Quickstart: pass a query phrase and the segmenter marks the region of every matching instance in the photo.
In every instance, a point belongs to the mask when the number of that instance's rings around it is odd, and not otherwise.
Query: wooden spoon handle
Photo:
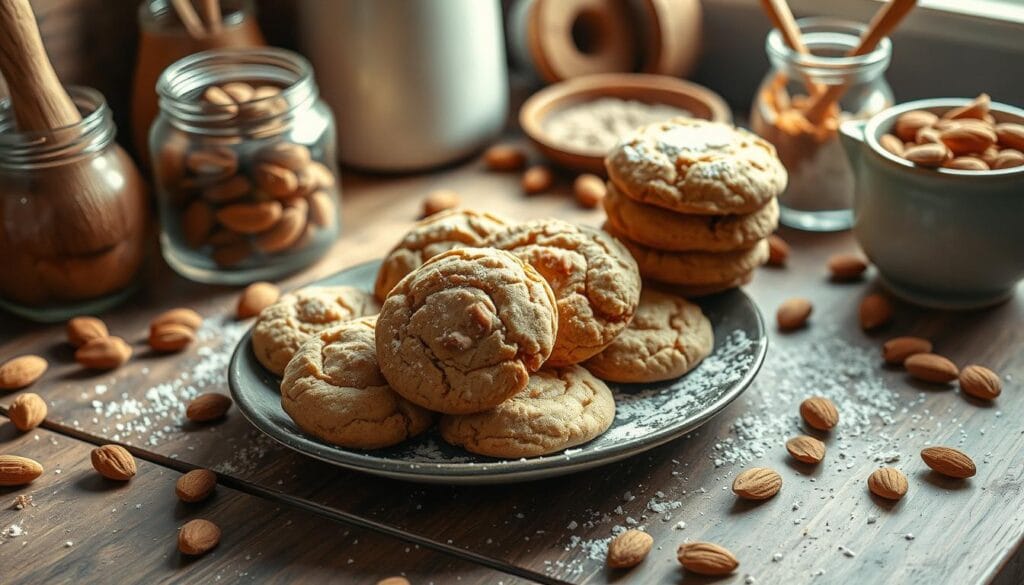
[[[11,103],[19,130],[24,131],[48,130],[72,125],[81,121],[81,115],[59,80],[45,51],[36,21],[28,0],[0,0],[0,68],[9,87]]]
[[[880,41],[890,33],[915,6],[917,0],[891,0],[877,12],[856,47],[847,53],[847,56],[861,56],[874,50]],[[807,119],[816,124],[820,122],[833,103],[839,100],[848,88],[846,84],[831,86],[824,92],[815,97],[809,102],[805,115]]]
[[[775,28],[780,31],[786,43],[790,48],[798,53],[806,55],[809,51],[803,41],[801,32],[789,7],[785,0],[761,0],[762,7]],[[824,89],[809,77],[804,75],[804,83],[808,90],[809,94],[814,95],[820,94]],[[785,76],[781,72],[779,76]]]
[[[222,27],[222,18],[223,18],[219,0],[203,0],[202,5],[203,10],[207,23],[209,29],[211,33],[217,33],[221,31]]]
[[[186,29],[189,35],[195,38],[205,37],[206,33],[202,22],[190,0],[171,0],[172,5]]]

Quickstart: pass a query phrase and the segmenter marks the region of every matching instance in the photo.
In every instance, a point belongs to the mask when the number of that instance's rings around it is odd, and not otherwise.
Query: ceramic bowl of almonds
[[[948,309],[971,309],[995,304],[1011,297],[1024,272],[1024,110],[996,102],[984,94],[972,99],[950,98],[920,100],[894,106],[863,122],[846,122],[840,127],[843,144],[855,170],[856,183],[854,232],[861,246],[879,270],[881,279],[893,293],[918,304]]]

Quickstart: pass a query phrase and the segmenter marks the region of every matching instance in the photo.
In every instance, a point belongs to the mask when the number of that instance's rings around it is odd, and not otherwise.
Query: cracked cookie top
[[[559,325],[557,338],[548,365],[560,366],[578,363],[601,351],[628,325],[639,302],[641,282],[637,265],[627,249],[609,234],[596,229],[572,224],[556,219],[542,219],[515,225],[493,235],[487,244],[511,252],[532,266],[547,280],[557,299]]]
[[[380,306],[369,293],[350,286],[330,286],[326,287],[309,287],[284,295],[275,303],[261,312],[253,328],[252,337],[253,351],[262,365],[277,375],[282,375],[286,366],[303,342],[311,335],[354,318],[375,314]]]
[[[672,379],[684,375],[711,353],[714,341],[711,324],[698,306],[680,297],[646,289],[641,296],[639,308],[630,326],[606,349],[586,362],[584,366],[601,379],[617,382],[652,382]]]
[[[439,427],[442,437],[451,444],[462,446],[470,452],[489,456],[508,458],[533,457],[560,451],[589,441],[603,433],[612,423],[616,411],[612,392],[604,383],[579,366],[574,365],[563,368],[545,368],[531,375],[527,387],[507,401],[488,411],[466,415],[449,415],[442,417]]]
[[[351,448],[372,449],[394,445],[423,432],[431,425],[433,414],[405,400],[390,387],[381,373],[377,363],[374,332],[376,316],[357,319],[311,335],[302,345],[286,368],[281,385],[282,408],[302,430],[331,443]]]
[[[557,313],[551,288],[537,271],[510,253],[490,248],[457,248],[434,257],[399,282],[390,293],[381,310],[376,331],[377,357],[384,376],[397,392],[412,402],[434,411],[459,414],[477,412],[495,406],[525,387],[530,373],[539,369],[551,353],[557,331]]]
[[[626,195],[641,202],[684,213],[718,215],[754,212],[783,191],[787,181],[787,174],[772,145],[748,131],[725,124],[685,118],[678,118],[643,127],[621,141],[606,157],[605,164],[610,179]]]
[[[386,256],[377,275],[374,290],[378,299],[382,302],[393,288],[403,277],[417,268],[433,256],[458,247],[479,247],[490,234],[504,228],[508,222],[502,218],[488,213],[469,210],[446,210],[419,221]]]

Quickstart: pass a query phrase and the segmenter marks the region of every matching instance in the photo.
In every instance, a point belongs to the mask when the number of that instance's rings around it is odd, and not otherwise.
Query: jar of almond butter
[[[797,21],[808,54],[797,52],[788,46],[779,30],[771,30],[766,41],[766,49],[771,65],[755,97],[751,113],[751,128],[774,145],[788,173],[788,188],[779,196],[780,222],[791,227],[812,231],[834,231],[848,229],[853,225],[854,174],[839,139],[838,128],[843,121],[868,118],[892,105],[894,94],[883,76],[890,62],[892,47],[889,39],[883,39],[874,50],[860,56],[848,56],[858,45],[865,28],[862,24],[829,18],[807,18]],[[838,99],[826,99],[837,94]]]
[[[311,66],[303,57],[284,49],[261,49],[219,49],[195,54],[170,65],[157,84],[161,110],[150,131],[150,144],[160,212],[162,255],[184,277],[207,283],[238,284],[277,278],[311,263],[323,255],[338,236],[339,184],[335,153],[335,125],[331,113],[319,97]]]

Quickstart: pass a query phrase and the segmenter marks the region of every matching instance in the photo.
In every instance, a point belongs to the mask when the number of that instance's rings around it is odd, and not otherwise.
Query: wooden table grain
[[[236,338],[248,325],[232,318],[238,289],[190,284],[155,261],[140,292],[126,305],[103,316],[113,332],[134,343],[137,358],[114,373],[86,374],[73,363],[60,326],[32,325],[9,318],[0,321],[0,359],[31,351],[49,358],[52,369],[32,388],[50,404],[49,430],[88,441],[123,441],[155,466],[181,471],[193,466],[213,467],[243,497],[311,514],[307,530],[298,531],[296,543],[328,552],[339,521],[413,542],[545,583],[706,583],[680,570],[674,552],[683,540],[710,540],[726,546],[741,560],[738,572],[715,583],[1011,584],[1024,580],[1019,548],[1024,534],[1024,395],[1024,294],[989,310],[959,313],[926,310],[897,302],[895,320],[877,333],[865,334],[856,324],[859,299],[878,288],[871,272],[864,281],[839,285],[828,280],[824,264],[830,254],[856,250],[852,234],[810,234],[782,231],[794,249],[787,268],[761,270],[747,290],[772,324],[777,305],[790,296],[807,296],[816,306],[808,329],[781,335],[770,325],[770,349],[764,368],[751,388],[719,416],[686,437],[626,461],[563,478],[490,487],[427,486],[375,478],[329,466],[280,447],[252,428],[235,409],[220,424],[200,427],[184,422],[180,404],[198,391],[228,392],[223,366]],[[486,172],[475,158],[433,173],[395,177],[345,174],[342,236],[326,259],[281,283],[287,289],[384,254],[417,217],[422,196],[433,188],[455,188],[466,205],[523,219],[552,216],[599,226],[603,212],[578,208],[568,193],[569,176],[550,195],[523,196],[517,175]],[[966,400],[952,386],[940,388],[911,381],[900,369],[882,367],[879,348],[885,338],[903,334],[924,335],[957,364],[982,363],[1004,375],[1005,392],[992,406]],[[844,406],[845,423],[825,438],[830,454],[817,469],[792,463],[784,452],[784,438],[803,431],[796,410],[802,397],[827,392]],[[152,315],[173,306],[193,306],[208,318],[198,346],[175,356],[154,356],[145,351],[145,330]],[[654,536],[655,548],[644,564],[629,572],[608,572],[602,550],[613,531],[640,525]],[[917,453],[927,444],[949,444],[964,449],[978,461],[979,475],[965,482],[946,481],[928,472]],[[737,472],[752,465],[773,466],[785,479],[780,496],[756,506],[738,502],[728,488]],[[901,468],[911,480],[909,496],[894,506],[873,498],[866,490],[866,476],[883,463]],[[234,547],[222,545],[220,555],[235,555]],[[14,397],[0,396],[0,410]]]

